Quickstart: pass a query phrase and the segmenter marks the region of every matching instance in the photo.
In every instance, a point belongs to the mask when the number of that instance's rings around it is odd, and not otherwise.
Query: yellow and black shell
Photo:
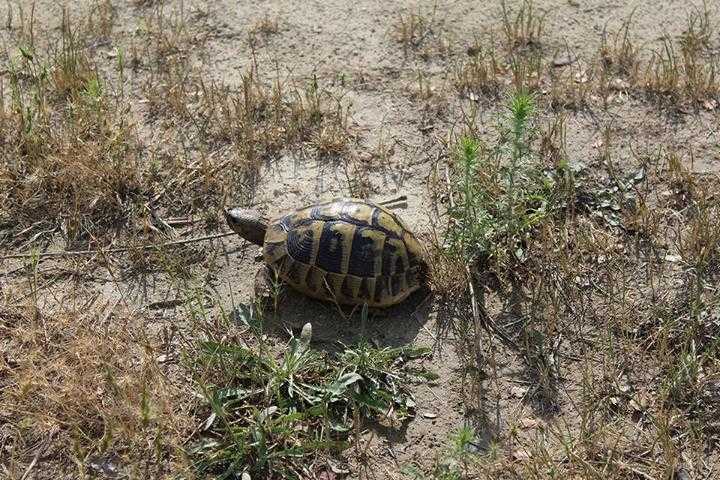
[[[347,305],[361,305],[366,303],[370,307],[386,307],[400,302],[422,286],[427,269],[422,248],[415,237],[395,214],[379,205],[364,200],[352,199],[339,199],[302,208],[270,221],[266,232],[263,250],[264,260],[282,279],[295,289],[312,297]]]

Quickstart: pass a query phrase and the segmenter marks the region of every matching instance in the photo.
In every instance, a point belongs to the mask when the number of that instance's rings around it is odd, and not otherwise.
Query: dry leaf
[[[531,458],[531,454],[525,450],[523,449],[517,449],[512,452],[512,457],[517,460],[522,461],[523,461],[527,460]]]
[[[528,418],[524,418],[520,420],[520,426],[524,429],[532,429],[536,428],[541,425],[541,423],[538,419]]]

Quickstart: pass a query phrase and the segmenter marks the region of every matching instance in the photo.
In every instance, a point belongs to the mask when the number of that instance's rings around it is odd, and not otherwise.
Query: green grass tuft
[[[374,348],[365,343],[354,346],[343,346],[343,351],[335,357],[310,349],[307,339],[291,337],[283,356],[276,358],[268,351],[217,341],[206,341],[189,358],[206,402],[207,416],[190,452],[195,467],[199,473],[217,475],[221,478],[233,478],[247,472],[254,478],[267,478],[270,474],[284,478],[299,478],[307,475],[307,468],[318,456],[339,453],[351,444],[347,441],[354,430],[356,434],[365,422],[376,422],[397,426],[414,415],[415,403],[407,385],[436,378],[430,371],[405,364],[408,360],[424,357],[429,353],[428,349],[409,346],[398,348]]]

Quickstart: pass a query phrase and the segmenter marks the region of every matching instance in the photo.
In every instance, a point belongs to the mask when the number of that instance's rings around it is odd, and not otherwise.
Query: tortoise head
[[[263,245],[268,223],[268,221],[258,212],[251,209],[237,208],[225,209],[225,217],[227,222],[231,229],[243,238],[257,245]]]

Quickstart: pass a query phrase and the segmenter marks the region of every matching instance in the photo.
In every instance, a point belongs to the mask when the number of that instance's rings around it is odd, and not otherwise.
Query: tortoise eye
[[[230,210],[226,210],[225,215],[228,222],[235,224],[239,223],[238,218],[234,215],[232,214]]]

